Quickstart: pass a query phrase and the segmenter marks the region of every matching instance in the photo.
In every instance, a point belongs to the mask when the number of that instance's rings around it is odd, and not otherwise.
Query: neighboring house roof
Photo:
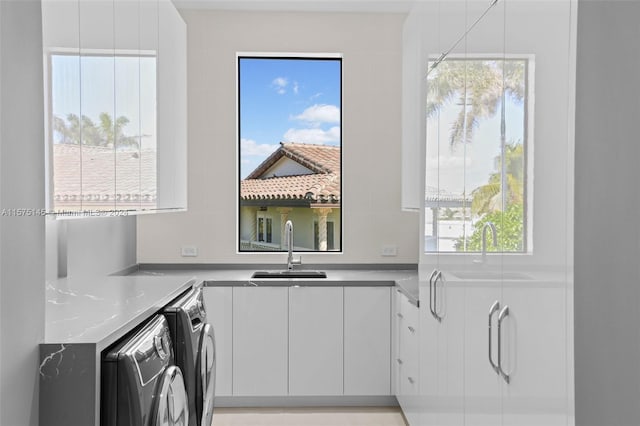
[[[427,186],[425,190],[425,207],[471,207],[472,197],[466,197],[462,194],[456,194],[443,190],[439,190],[435,187]]]
[[[89,202],[93,203],[136,202],[148,203],[156,201],[157,194],[156,161],[157,155],[155,151],[148,150],[136,151],[114,151],[114,148],[69,144],[53,144],[53,171],[54,191],[53,198],[55,202]]]
[[[280,147],[265,160],[251,173],[241,181],[241,200],[263,200],[268,201],[299,200],[311,203],[340,203],[341,193],[340,147],[323,145],[281,142]],[[309,171],[305,174],[285,175],[275,176],[269,173],[282,159],[288,159],[297,163]]]

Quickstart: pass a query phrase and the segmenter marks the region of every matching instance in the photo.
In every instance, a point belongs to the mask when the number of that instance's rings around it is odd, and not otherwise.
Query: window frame
[[[241,219],[241,200],[240,196],[241,170],[241,135],[240,126],[241,122],[240,105],[240,59],[253,58],[258,59],[309,60],[313,59],[320,60],[337,60],[340,64],[340,91],[339,95],[340,103],[340,188],[339,215],[340,226],[338,242],[340,249],[323,251],[315,250],[296,250],[296,252],[324,255],[329,254],[343,255],[344,251],[344,201],[342,196],[344,187],[343,178],[343,163],[344,157],[342,149],[343,145],[343,113],[344,97],[343,93],[344,71],[344,58],[342,53],[334,52],[288,52],[266,51],[262,52],[256,51],[238,51],[235,58],[236,70],[235,74],[236,86],[236,161],[235,180],[236,210],[235,214],[236,220],[236,254],[242,255],[247,254],[280,254],[287,251],[286,247],[278,250],[242,250]],[[313,232],[313,220],[311,226]]]
[[[529,256],[534,254],[533,234],[534,220],[534,135],[535,123],[534,119],[535,105],[535,65],[536,61],[535,54],[450,54],[443,60],[463,61],[496,60],[521,60],[525,62],[525,99],[523,103],[523,148],[524,154],[523,198],[523,249],[519,251],[491,251],[502,255]],[[426,232],[428,228],[426,222],[427,213],[433,208],[426,206],[425,197],[426,191],[423,191],[421,237],[423,246],[421,252],[421,258],[433,256],[450,256],[459,257],[465,255],[475,255],[481,251],[446,251],[438,250],[428,251],[425,242],[427,236]],[[427,167],[426,154],[427,141],[425,132],[425,146],[422,175],[426,184]],[[432,62],[441,62],[443,58],[439,55],[429,55],[428,62],[428,70]],[[424,105],[426,105],[427,79],[425,77],[425,100]],[[427,126],[425,122],[425,130]]]

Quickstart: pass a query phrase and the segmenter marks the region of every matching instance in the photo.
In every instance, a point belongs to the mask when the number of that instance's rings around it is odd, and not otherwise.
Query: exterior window
[[[157,209],[157,104],[156,85],[157,65],[156,56],[103,54],[92,55],[54,54],[49,55],[49,100],[47,133],[50,141],[51,188],[49,207],[60,215],[69,212],[117,210]]]
[[[238,54],[238,148],[239,192],[238,197],[239,227],[239,252],[287,251],[283,226],[290,219],[294,226],[294,245],[297,251],[341,251],[341,174],[342,170],[341,111],[341,58],[337,55],[298,57],[269,57]],[[317,226],[324,222],[328,226]]]
[[[260,242],[272,243],[272,218],[268,217],[257,217],[257,241]]]
[[[487,250],[507,252],[527,252],[531,248],[527,237],[530,221],[526,212],[533,201],[526,170],[533,170],[529,155],[533,142],[529,136],[528,128],[533,124],[528,117],[532,95],[532,83],[533,61],[525,58],[475,58],[457,59],[453,58],[439,63],[428,74],[426,181],[425,206],[425,252],[477,252],[481,250],[481,230],[489,221],[495,225],[498,236],[497,248],[488,239]]]

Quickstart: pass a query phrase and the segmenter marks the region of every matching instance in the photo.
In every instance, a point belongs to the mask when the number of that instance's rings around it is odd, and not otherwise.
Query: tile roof
[[[241,200],[305,200],[311,202],[323,202],[340,203],[341,193],[340,147],[332,146],[281,142],[281,146],[241,182]],[[302,165],[312,171],[312,174],[283,176],[265,178],[261,177],[279,160],[286,157]]]
[[[157,196],[157,181],[156,152],[151,150],[131,151],[119,151],[115,152],[113,148],[70,144],[53,144],[53,176],[54,188],[53,199],[55,203],[71,203],[112,204],[116,202],[147,203],[155,203]]]

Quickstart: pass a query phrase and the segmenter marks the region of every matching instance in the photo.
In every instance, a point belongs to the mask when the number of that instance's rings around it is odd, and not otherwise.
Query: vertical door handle
[[[431,274],[429,280],[429,299],[430,297],[429,303],[429,307],[431,315],[435,318],[437,317],[433,308],[433,280],[434,278],[438,273],[437,269],[434,269]]]
[[[488,356],[489,362],[494,371],[498,374],[500,374],[500,370],[498,365],[493,361],[492,354],[492,320],[494,313],[498,311],[500,307],[499,301],[495,301],[491,306],[489,310],[488,319]]]
[[[502,334],[501,329],[504,318],[509,315],[509,308],[507,304],[498,315],[498,367],[500,376],[504,379],[507,384],[510,383],[510,376],[503,371],[502,364]]]
[[[440,316],[437,311],[437,284],[438,280],[442,280],[444,282],[441,271],[438,271],[434,278],[433,279],[433,305],[432,314],[434,317],[438,322],[442,322],[443,317]]]

